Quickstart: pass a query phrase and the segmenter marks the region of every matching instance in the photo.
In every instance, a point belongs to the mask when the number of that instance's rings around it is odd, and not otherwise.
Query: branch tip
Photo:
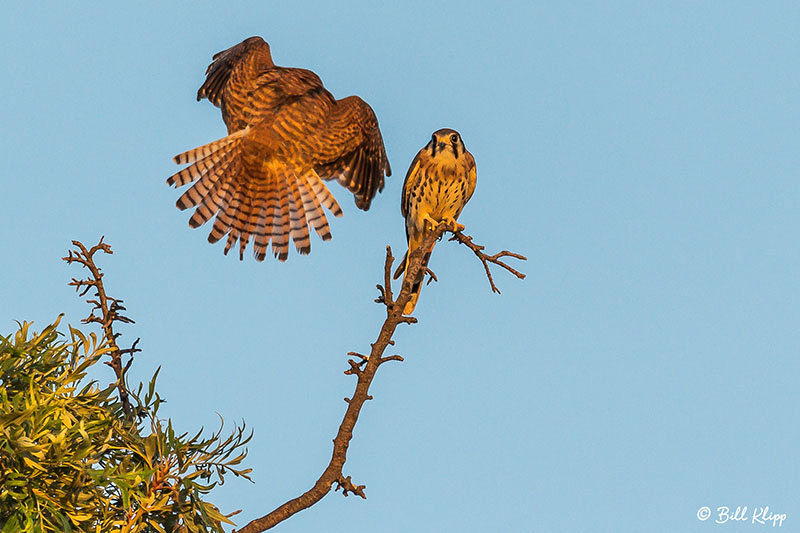
[[[114,370],[116,377],[116,386],[127,420],[133,420],[133,411],[125,381],[126,373],[130,366],[134,353],[140,351],[137,347],[139,339],[129,348],[122,350],[117,344],[116,340],[120,334],[113,331],[114,322],[133,323],[131,319],[118,313],[125,310],[121,300],[110,297],[106,293],[103,281],[103,274],[95,262],[94,255],[99,251],[109,254],[113,254],[111,246],[103,241],[104,237],[100,237],[99,243],[89,249],[78,240],[71,241],[76,250],[69,250],[67,256],[62,259],[69,264],[77,263],[89,270],[89,276],[85,279],[72,278],[68,285],[74,286],[80,297],[84,297],[91,288],[95,289],[94,297],[86,300],[92,307],[88,316],[82,319],[82,323],[98,323],[102,327],[104,340],[110,348],[109,353],[111,360],[105,363]],[[122,354],[127,354],[132,358],[126,365],[122,364]]]
[[[362,363],[369,360],[369,356],[361,354],[357,352],[348,352],[347,354],[348,356],[357,357],[361,359]]]
[[[497,265],[503,268],[514,275],[519,279],[525,279],[526,275],[520,272],[501,260],[501,258],[508,257],[524,261],[527,261],[526,257],[520,254],[504,250],[493,255],[484,254],[485,247],[474,243],[471,236],[465,235],[460,231],[455,231],[449,240],[458,242],[470,248],[477,257],[481,260],[491,288],[494,293],[500,294],[500,291],[495,284],[489,267],[489,263]]]

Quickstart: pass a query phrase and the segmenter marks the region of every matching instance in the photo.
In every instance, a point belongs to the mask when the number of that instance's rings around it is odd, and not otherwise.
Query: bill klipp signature
[[[726,506],[719,506],[714,513],[708,506],[703,506],[697,510],[697,518],[702,521],[706,521],[713,516],[715,524],[724,524],[730,522],[747,522],[758,525],[770,525],[773,527],[782,527],[783,524],[787,517],[786,513],[776,513],[770,510],[768,506],[760,507],[756,506],[751,509],[747,506],[738,506],[734,508]]]

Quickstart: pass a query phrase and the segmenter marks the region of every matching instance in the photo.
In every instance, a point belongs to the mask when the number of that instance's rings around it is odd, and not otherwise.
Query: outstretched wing
[[[189,225],[195,228],[215,218],[208,241],[215,242],[226,236],[225,253],[238,241],[240,259],[251,239],[257,260],[263,260],[269,246],[280,261],[287,258],[291,240],[300,254],[310,252],[309,228],[313,228],[324,241],[331,238],[325,209],[341,217],[341,208],[322,180],[336,179],[354,193],[357,206],[365,211],[390,172],[377,120],[371,108],[357,96],[336,101],[313,72],[304,69],[277,67],[272,62],[269,45],[259,37],[252,37],[216,55],[206,71],[207,77],[197,94],[198,100],[206,98],[220,108],[229,133],[227,137],[176,156],[175,162],[190,165],[170,177],[167,182],[178,187],[192,184],[177,201],[179,209],[196,208]]]
[[[335,102],[327,115],[324,123],[314,137],[316,165],[315,169],[318,175],[324,179],[335,179],[354,194],[357,207],[363,210],[368,210],[374,196],[384,188],[384,176],[390,176],[391,172],[377,118],[369,105],[357,96],[351,96]]]

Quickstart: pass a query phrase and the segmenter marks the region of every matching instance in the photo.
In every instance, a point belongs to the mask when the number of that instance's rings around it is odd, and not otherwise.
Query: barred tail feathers
[[[409,300],[405,305],[403,313],[409,316],[415,309],[425,277],[426,271],[435,242],[435,240],[424,253],[422,265],[411,285],[411,296]],[[409,248],[403,261],[405,267],[404,272],[404,283],[408,272],[408,268],[410,261],[409,259],[416,249],[420,247],[425,235],[409,235]]]
[[[296,251],[302,255],[310,254],[310,237],[308,229],[308,222],[304,205],[299,189],[297,176],[286,176],[286,181],[289,187],[289,192],[290,234],[295,245]]]
[[[301,175],[299,181],[299,188],[309,224],[311,225],[323,241],[331,239],[330,228],[325,214],[319,199],[314,189],[312,182],[313,179],[320,179],[313,176]],[[325,186],[320,182],[323,188]]]
[[[185,164],[194,163],[209,156],[214,153],[223,149],[236,141],[245,135],[249,128],[245,128],[227,136],[212,142],[187,151],[173,157],[174,162],[181,165]]]
[[[332,237],[324,208],[332,212],[334,216],[341,216],[341,209],[327,187],[313,170],[305,172],[274,168],[259,176],[248,175],[240,156],[245,129],[218,140],[175,156],[176,163],[190,165],[167,178],[167,183],[176,187],[191,185],[176,202],[178,209],[196,208],[189,221],[190,227],[197,227],[215,218],[208,240],[213,244],[227,236],[224,252],[228,252],[238,241],[240,260],[247,245],[252,241],[255,258],[261,262],[265,257],[267,247],[271,244],[274,255],[281,261],[287,260],[290,241],[294,241],[295,247],[300,254],[310,253],[309,225],[324,241]]]

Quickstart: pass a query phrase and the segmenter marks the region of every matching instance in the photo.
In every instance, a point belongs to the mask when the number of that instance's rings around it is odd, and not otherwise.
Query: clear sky
[[[333,437],[355,383],[344,371],[347,351],[365,351],[376,336],[385,311],[373,302],[387,243],[400,255],[406,242],[398,204],[405,170],[434,129],[459,129],[478,166],[478,189],[459,221],[489,250],[511,249],[528,255],[525,282],[498,271],[499,296],[491,293],[480,264],[465,248],[442,241],[430,264],[441,280],[423,289],[415,326],[401,327],[395,348],[407,361],[381,367],[358,425],[344,472],[367,487],[367,501],[335,494],[280,526],[282,531],[757,531],[751,523],[717,525],[696,519],[700,506],[763,506],[788,515],[782,530],[799,530],[800,434],[800,179],[800,8],[796,2],[505,2],[292,2],[95,3],[4,2],[0,8],[1,116],[0,332],[10,333],[19,319],[46,325],[62,311],[73,325],[88,311],[65,283],[80,272],[60,261],[73,238],[92,245],[103,234],[116,252],[102,261],[110,294],[123,298],[136,325],[123,328],[123,341],[142,337],[133,378],[146,378],[161,364],[160,391],[169,400],[162,410],[185,432],[216,425],[216,411],[230,421],[244,419],[255,431],[248,458],[256,484],[231,479],[212,499],[227,511],[241,508],[240,525],[308,489],[328,462]],[[205,243],[209,227],[191,231],[164,179],[177,170],[171,156],[226,134],[217,108],[194,99],[211,56],[253,34],[270,42],[276,64],[313,69],[335,96],[361,95],[378,115],[394,173],[368,213],[359,212],[346,190],[331,186],[346,214],[332,223],[333,241],[313,241],[311,256],[256,263]]]

